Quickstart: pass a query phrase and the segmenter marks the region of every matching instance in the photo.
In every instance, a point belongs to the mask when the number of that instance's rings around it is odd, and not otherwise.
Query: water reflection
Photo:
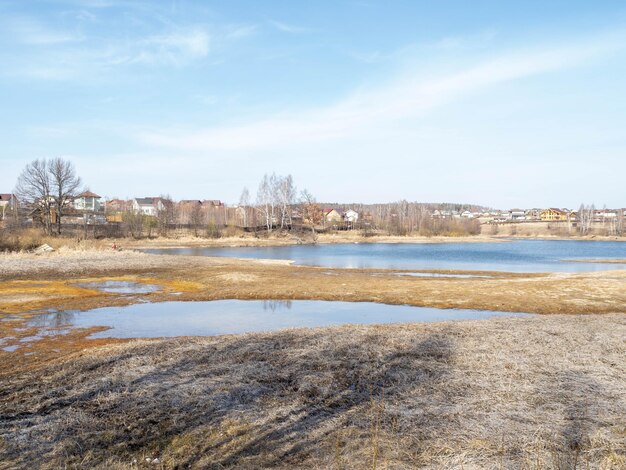
[[[153,284],[145,284],[134,281],[99,281],[95,282],[76,283],[77,286],[90,289],[95,289],[102,292],[122,294],[142,294],[154,292],[160,290],[160,286]]]
[[[30,321],[30,326],[38,327],[42,331],[58,331],[62,328],[87,328],[99,326],[110,327],[105,331],[95,333],[92,337],[138,338],[143,337],[200,336],[270,331],[298,327],[318,327],[347,324],[375,324],[425,322],[452,320],[468,320],[483,319],[496,316],[526,316],[526,314],[486,311],[442,309],[360,302],[304,301],[276,300],[255,301],[223,300],[222,301],[141,303],[120,307],[106,307],[84,312],[55,312],[38,315]]]
[[[49,329],[66,327],[73,324],[76,312],[71,310],[69,311],[55,311],[48,313],[36,315],[33,318],[29,323],[29,326]]]
[[[289,300],[263,300],[263,310],[268,311],[268,310],[274,312],[278,310],[291,310],[293,301]]]

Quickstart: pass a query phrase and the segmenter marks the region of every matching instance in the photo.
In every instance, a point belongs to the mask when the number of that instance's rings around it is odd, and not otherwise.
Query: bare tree
[[[52,183],[48,169],[48,165],[45,159],[37,159],[27,165],[19,176],[14,192],[23,203],[30,204],[39,211],[46,234],[51,234],[52,230],[52,212],[53,200],[51,192],[52,188]]]
[[[302,206],[302,212],[303,222],[307,222],[310,223],[313,233],[315,233],[315,225],[321,225],[323,219],[323,215],[321,207],[317,203],[314,197],[308,190],[304,189],[301,193],[300,198],[300,202]]]
[[[618,209],[617,212],[617,219],[615,222],[615,233],[621,237],[624,232],[624,209]]]
[[[143,232],[146,216],[140,211],[127,210],[122,214],[122,219],[128,228],[132,237],[138,239],[143,236]]]
[[[169,195],[161,195],[157,200],[156,226],[160,236],[167,236],[169,229],[174,223],[176,219],[175,206]]]
[[[203,225],[204,215],[202,208],[202,206],[199,202],[198,204],[194,204],[191,210],[189,218],[191,224],[193,229],[194,236],[198,238],[198,232],[199,228]]]
[[[586,235],[589,233],[594,217],[595,211],[595,207],[593,204],[590,206],[586,206],[585,204],[581,204],[578,215],[579,221],[579,230],[582,235]]]
[[[288,175],[285,177],[277,177],[274,182],[276,188],[275,190],[277,197],[277,202],[280,208],[281,220],[281,228],[285,228],[286,225],[291,227],[292,221],[292,207],[295,203],[296,195],[296,189],[294,185],[292,175]]]
[[[69,161],[59,158],[54,158],[48,162],[48,171],[50,175],[52,186],[52,197],[55,203],[56,217],[57,235],[61,235],[61,221],[64,209],[77,194],[81,184],[81,180],[77,175],[73,164]]]
[[[272,229],[275,218],[275,208],[272,190],[271,178],[266,174],[263,178],[259,186],[257,193],[257,209],[265,222],[266,228],[269,233]]]
[[[246,227],[248,226],[248,208],[250,204],[250,196],[248,188],[244,187],[241,194],[239,201],[239,207],[241,211],[242,215],[243,222],[243,226]]]

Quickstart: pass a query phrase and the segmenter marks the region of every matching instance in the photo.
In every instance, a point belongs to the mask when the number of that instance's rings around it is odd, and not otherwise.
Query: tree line
[[[204,205],[197,201],[186,201],[176,204],[167,196],[159,197],[165,203],[155,216],[148,216],[127,207],[116,221],[124,225],[126,232],[136,238],[156,234],[165,236],[173,229],[191,229],[195,236],[220,237],[228,227],[250,230],[271,232],[277,230],[302,230],[323,231],[337,229],[361,230],[365,236],[373,234],[438,236],[442,235],[470,235],[480,233],[480,223],[476,219],[442,218],[432,217],[435,210],[460,213],[465,210],[482,212],[488,209],[477,205],[421,203],[403,200],[384,204],[365,204],[357,203],[342,205],[334,203],[320,204],[308,190],[298,191],[292,175],[264,174],[259,184],[254,199],[247,188],[243,189],[237,206],[232,207]],[[81,181],[72,162],[60,158],[36,159],[25,166],[18,178],[15,193],[21,203],[31,209],[31,216],[39,220],[46,234],[61,234],[62,220],[67,213],[71,202],[81,191]],[[596,206],[581,204],[575,229],[583,236],[591,233],[595,222]],[[359,214],[358,221],[344,224],[326,220],[324,209],[352,209]],[[619,211],[618,216],[613,220],[608,221],[610,235],[622,235],[625,227],[623,211]]]

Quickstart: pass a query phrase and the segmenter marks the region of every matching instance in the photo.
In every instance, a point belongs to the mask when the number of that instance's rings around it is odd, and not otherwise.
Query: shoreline
[[[353,235],[339,234],[318,234],[316,238],[280,237],[260,238],[249,236],[212,239],[187,237],[179,238],[161,238],[134,240],[128,239],[119,241],[119,244],[128,248],[141,249],[194,248],[271,247],[306,245],[356,244],[435,244],[458,243],[504,243],[527,240],[550,241],[626,242],[626,237],[577,236],[573,237],[543,236],[502,236],[482,235],[453,237],[449,236],[426,237],[422,236],[396,236],[378,235],[367,237],[357,234]],[[111,242],[116,240],[107,240]]]

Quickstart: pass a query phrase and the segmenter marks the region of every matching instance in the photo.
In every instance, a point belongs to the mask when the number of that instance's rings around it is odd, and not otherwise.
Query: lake
[[[513,240],[508,242],[482,243],[445,243],[399,244],[369,243],[302,245],[271,247],[239,247],[148,249],[143,251],[148,253],[267,259],[293,260],[296,264],[340,268],[364,268],[430,270],[475,270],[521,272],[585,272],[625,268],[626,264],[588,263],[565,262],[577,259],[626,258],[626,242],[600,241]]]
[[[83,312],[77,311],[61,311],[38,314],[29,322],[29,326],[40,328],[39,336],[50,334],[55,330],[66,332],[72,328],[87,328],[97,326],[105,326],[111,329],[93,334],[92,337],[137,338],[185,336],[203,336],[272,331],[296,327],[318,327],[347,324],[371,324],[425,322],[452,320],[474,320],[500,316],[512,317],[526,316],[530,314],[454,309],[442,309],[363,302],[311,301],[264,301],[218,300],[220,301],[143,303],[120,307],[105,307]]]

